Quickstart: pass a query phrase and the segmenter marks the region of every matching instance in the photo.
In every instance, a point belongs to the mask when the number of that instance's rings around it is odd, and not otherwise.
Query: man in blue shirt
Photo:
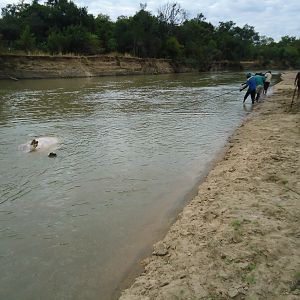
[[[248,73],[247,76],[247,80],[243,85],[240,90],[241,91],[248,87],[248,89],[244,97],[243,103],[244,103],[248,96],[251,95],[252,104],[254,104],[255,100],[256,90],[256,84],[255,77],[250,74],[252,73]]]
[[[262,73],[256,73],[254,77],[255,77],[256,87],[256,101],[257,103],[259,99],[261,94],[263,91],[264,84],[265,80],[265,77],[260,74]]]

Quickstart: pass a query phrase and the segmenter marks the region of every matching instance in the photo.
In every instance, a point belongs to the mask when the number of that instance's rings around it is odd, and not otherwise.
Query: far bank
[[[149,75],[193,72],[204,71],[208,71],[185,66],[170,59],[142,58],[113,55],[85,56],[61,56],[39,55],[16,55],[4,54],[0,56],[0,79],[10,79],[14,80],[25,79],[69,78],[75,78],[132,75]],[[211,64],[209,70],[213,71],[228,70],[243,70],[243,63],[228,61],[219,61]]]
[[[163,59],[142,59],[129,57],[111,56],[107,56],[103,55],[99,56],[55,56],[17,55],[0,55],[0,79],[35,79],[58,78],[71,78],[127,75],[152,74],[166,74],[175,72],[175,66],[173,66],[171,60]]]

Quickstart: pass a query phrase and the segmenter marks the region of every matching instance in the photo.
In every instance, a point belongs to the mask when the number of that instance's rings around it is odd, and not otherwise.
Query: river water
[[[179,74],[152,76],[113,77],[86,79],[3,81],[0,82],[0,236],[0,299],[45,299],[111,299],[122,280],[140,256],[151,251],[151,244],[163,234],[184,202],[186,196],[205,173],[209,165],[221,150],[229,136],[251,108],[250,102],[243,108],[241,94],[238,90],[240,82],[244,80],[244,73]],[[26,152],[23,144],[40,137],[57,141],[55,148]],[[48,159],[48,153],[54,149],[57,157]]]

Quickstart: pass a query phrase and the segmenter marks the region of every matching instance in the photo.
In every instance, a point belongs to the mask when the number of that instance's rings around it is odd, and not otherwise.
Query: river
[[[244,80],[244,73],[225,73],[179,74],[152,76],[110,77],[79,79],[63,79],[8,81],[0,81],[0,197],[0,262],[1,266],[0,299],[28,300],[43,299],[112,299],[124,278],[133,270],[139,258],[150,253],[152,243],[163,235],[189,197],[192,189],[206,173],[210,164],[222,150],[227,139],[251,108],[250,98],[246,106],[241,105],[243,93],[238,92],[240,82]],[[49,137],[58,141],[54,148],[27,153],[21,145],[42,137]],[[58,157],[48,158],[49,151],[54,151]]]

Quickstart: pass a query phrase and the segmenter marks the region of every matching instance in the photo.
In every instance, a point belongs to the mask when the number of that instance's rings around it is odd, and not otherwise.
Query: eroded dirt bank
[[[230,139],[224,158],[215,166],[199,189],[199,193],[184,209],[163,240],[154,245],[153,255],[142,262],[145,267],[145,272],[135,280],[132,286],[122,293],[121,299],[217,299],[300,299],[300,144],[300,98],[290,111],[289,106],[294,89],[293,83],[296,73],[290,72],[283,75],[283,80],[274,89],[274,93],[255,106],[254,110]]]
[[[176,71],[170,60],[164,59],[155,59],[149,58],[145,59],[128,57],[103,55],[99,56],[75,57],[77,56],[29,56],[7,55],[0,55],[0,79],[30,79],[37,78],[41,79],[46,78],[63,78],[86,77],[91,77],[113,75],[129,75],[152,74],[158,74],[173,73]]]

